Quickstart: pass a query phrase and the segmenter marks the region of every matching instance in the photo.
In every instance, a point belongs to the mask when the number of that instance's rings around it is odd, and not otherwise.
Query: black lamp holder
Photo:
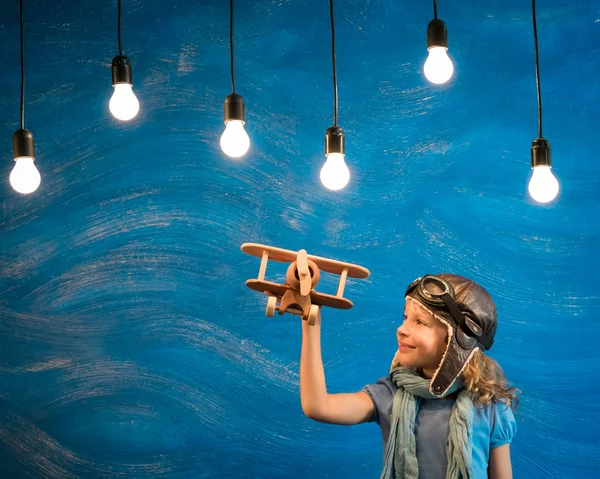
[[[129,58],[123,54],[121,35],[122,0],[118,0],[118,43],[119,55],[115,56],[112,61],[112,82],[113,86],[119,84],[132,84],[132,67]]]
[[[235,93],[231,93],[226,97],[224,105],[224,120],[226,125],[230,120],[237,120],[245,123],[245,106],[242,98],[240,94]]]
[[[337,75],[336,61],[335,42],[335,34],[334,7],[333,0],[330,0],[330,12],[331,34],[332,41],[331,46],[332,57],[333,79],[334,105],[334,125],[330,127],[326,130],[325,141],[325,148],[326,156],[332,153],[338,153],[345,154],[345,139],[343,129],[338,124],[338,98]]]
[[[535,139],[532,143],[531,152],[531,164],[532,168],[539,166],[551,166],[551,149],[548,141],[544,138],[539,138]]]
[[[24,128],[24,61],[23,22],[23,0],[20,0],[20,26],[21,60],[21,128],[13,133],[13,157],[15,161],[23,157],[32,157],[35,161],[35,147],[32,132]]]
[[[532,0],[532,14],[534,41],[536,78],[536,83],[538,107],[538,137],[532,142],[531,153],[531,162],[532,168],[539,166],[547,166],[551,167],[551,149],[548,141],[543,137],[542,128],[542,105],[540,79],[539,66],[539,59],[538,38],[536,16],[536,5],[535,0]]]
[[[15,161],[22,157],[28,157],[35,158],[35,149],[33,135],[29,130],[25,129],[19,129],[14,133],[13,138],[13,147],[14,157]]]
[[[119,84],[132,84],[132,66],[130,61],[128,57],[123,55],[118,55],[113,58],[112,63],[112,82],[113,86]]]
[[[435,18],[428,24],[427,33],[427,48],[440,47],[448,48],[448,37],[446,25],[442,20]]]
[[[230,45],[230,69],[232,93],[226,97],[224,104],[224,121],[226,125],[231,120],[236,120],[245,123],[245,106],[242,96],[236,93],[235,88],[234,63],[234,37],[233,33],[234,29],[234,5],[233,0],[230,0],[230,29],[229,33]]]
[[[329,127],[326,131],[325,141],[325,145],[326,155],[329,155],[331,153],[338,153],[345,154],[345,139],[342,127],[336,126]]]

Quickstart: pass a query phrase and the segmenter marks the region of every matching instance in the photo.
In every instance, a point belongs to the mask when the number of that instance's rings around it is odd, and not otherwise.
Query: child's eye
[[[417,324],[420,324],[425,325],[425,323],[420,320],[417,320]]]

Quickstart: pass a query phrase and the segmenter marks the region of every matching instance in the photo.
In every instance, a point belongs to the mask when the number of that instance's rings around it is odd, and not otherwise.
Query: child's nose
[[[406,333],[405,328],[406,330],[404,323],[397,328],[397,337],[406,336]]]

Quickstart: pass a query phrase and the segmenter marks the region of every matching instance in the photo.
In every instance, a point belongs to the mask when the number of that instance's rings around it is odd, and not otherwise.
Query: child
[[[304,322],[300,372],[301,399],[303,411],[308,417],[321,422],[348,425],[374,421],[380,425],[384,444],[384,467],[380,478],[459,479],[512,479],[509,445],[517,430],[512,410],[518,406],[517,389],[507,387],[503,371],[495,361],[482,353],[493,345],[497,324],[496,306],[488,293],[477,283],[458,275],[442,274],[417,279],[407,287],[403,324],[396,330],[399,347],[394,357],[389,375],[355,393],[327,394],[320,345],[320,316],[313,327]]]

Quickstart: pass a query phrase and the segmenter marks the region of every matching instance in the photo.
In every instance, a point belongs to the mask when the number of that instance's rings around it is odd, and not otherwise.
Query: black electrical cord
[[[438,18],[437,13],[437,0],[434,0],[433,4],[434,10],[434,19],[437,19]]]
[[[235,93],[234,66],[234,48],[233,33],[234,21],[233,4],[233,0],[230,0],[230,65],[231,75],[232,93]]]
[[[122,46],[121,41],[121,10],[122,6],[121,4],[121,0],[118,0],[118,40],[119,56],[123,56]]]
[[[20,121],[22,131],[24,128],[24,91],[25,87],[24,78],[24,50],[23,31],[24,27],[23,14],[23,0],[20,0],[20,43],[21,65],[21,116]]]
[[[536,80],[537,91],[538,107],[538,128],[539,138],[543,138],[542,129],[542,108],[541,91],[540,84],[539,63],[538,40],[536,17],[536,4],[535,0],[532,0],[532,6],[533,28],[535,51]]]
[[[337,79],[336,64],[335,41],[335,36],[334,13],[334,9],[333,0],[330,0],[330,15],[331,21],[332,43],[332,53],[333,75],[334,99],[334,126],[337,126],[338,122],[338,96]]]

